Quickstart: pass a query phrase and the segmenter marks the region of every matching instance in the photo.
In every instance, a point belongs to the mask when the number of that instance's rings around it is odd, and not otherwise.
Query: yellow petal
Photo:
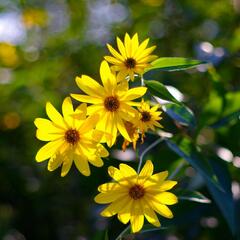
[[[165,179],[166,179],[168,175],[168,171],[164,171],[153,175],[146,181],[144,185],[146,186],[144,187],[149,187],[151,188],[152,186],[161,185]]]
[[[124,45],[122,41],[117,37],[117,42],[118,48],[122,56],[126,59],[127,58]]]
[[[55,134],[53,134],[46,132],[43,130],[37,129],[36,134],[36,136],[39,140],[44,141],[53,141],[63,137],[63,134],[60,133],[59,135],[59,133]]]
[[[104,56],[104,59],[110,63],[116,65],[122,65],[122,62],[118,59],[111,56]]]
[[[122,185],[126,185],[128,186],[129,184],[130,183],[126,180],[124,174],[123,176],[123,172],[122,172],[118,169],[112,166],[111,165],[108,169],[108,173],[110,177],[114,179],[114,180],[118,182],[119,182],[120,180]]]
[[[127,93],[120,99],[123,101],[130,101],[141,97],[146,93],[147,89],[146,87],[136,87],[134,88],[133,88],[127,91]]]
[[[72,126],[73,124],[74,119],[73,118],[71,115],[74,113],[72,102],[70,97],[66,97],[63,102],[62,107],[62,111],[64,118],[65,121],[67,122],[68,126]]]
[[[117,127],[121,135],[126,139],[131,142],[132,142],[132,141],[129,135],[123,122],[121,118],[117,115],[116,116]]]
[[[109,156],[109,152],[107,150],[103,145],[99,144],[98,147],[98,152],[101,158],[102,157],[108,157]]]
[[[36,157],[36,161],[39,162],[43,161],[51,157],[56,154],[58,150],[61,146],[62,144],[63,146],[64,142],[61,138],[60,140],[55,140],[57,141],[50,142],[46,144],[41,148],[40,149],[37,153]]]
[[[133,233],[139,232],[142,228],[144,223],[144,217],[143,212],[140,206],[138,206],[140,205],[136,203],[134,204],[133,204],[131,216],[130,223],[131,221],[131,228]]]
[[[111,45],[107,44],[107,46],[112,55],[117,59],[123,62],[124,62],[124,60],[123,56],[120,55]]]
[[[88,95],[95,97],[103,96],[105,91],[104,92],[104,88],[96,81],[90,77],[86,75],[82,75],[81,78],[77,76],[75,80],[79,88]]]
[[[55,156],[51,157],[48,163],[48,169],[49,171],[53,171],[59,167],[60,167],[61,163],[62,165],[63,157],[62,159],[61,155],[57,154]]]
[[[105,192],[117,190],[120,190],[121,186],[118,184],[114,182],[107,182],[109,183],[105,183],[101,185],[98,187],[98,191],[105,193],[103,192]]]
[[[79,129],[80,135],[90,131],[95,127],[99,119],[99,115],[95,114],[96,115],[89,116],[83,123],[80,127]]]
[[[149,160],[147,160],[139,175],[138,180],[139,183],[142,183],[152,175],[153,171],[153,165],[151,161]]]
[[[73,159],[71,158],[65,158],[62,165],[61,176],[62,177],[66,176],[70,169],[72,165]]]
[[[131,211],[132,205],[134,201],[132,199],[128,202],[129,203],[124,206],[123,207],[119,212],[118,214],[118,218],[123,224],[127,224],[129,221],[131,217]]]
[[[177,197],[172,193],[168,192],[161,192],[163,193],[154,194],[154,196],[153,196],[155,200],[163,204],[170,205],[176,204],[178,201]]]
[[[105,204],[110,203],[114,201],[116,201],[120,198],[124,196],[127,196],[126,193],[122,192],[120,192],[117,190],[115,191],[109,191],[104,193],[100,193],[94,198],[95,202],[102,204]]]
[[[103,113],[104,109],[103,104],[99,104],[95,105],[92,105],[87,108],[87,113],[88,115],[92,115],[98,113]]]
[[[34,121],[35,126],[39,129],[44,131],[48,133],[54,133],[59,134],[63,133],[64,135],[65,129],[61,128],[57,126],[49,120],[48,119],[40,118],[36,118]]]
[[[116,214],[125,206],[129,203],[129,198],[124,196],[124,197],[121,198],[116,201],[112,202],[108,207],[103,210],[100,214],[105,217],[110,217]]]
[[[148,39],[144,40],[140,45],[137,51],[134,56],[136,58],[138,58],[139,54],[140,56],[144,50],[147,46],[149,41],[149,37]]]
[[[152,209],[144,199],[143,203],[144,209],[144,215],[149,223],[157,227],[160,227],[160,223],[158,218],[154,211]]]
[[[137,61],[137,62],[142,61],[140,60],[146,57],[152,53],[156,48],[156,46],[152,46],[152,47],[146,49],[138,56]]]
[[[84,156],[82,156],[75,154],[74,158],[74,162],[78,170],[85,176],[90,176],[90,170],[88,162],[86,157]]]
[[[172,189],[177,183],[177,181],[168,180],[164,181],[159,187],[159,190],[162,191],[166,191]]]
[[[99,104],[103,102],[103,100],[101,98],[89,96],[87,95],[75,94],[71,94],[71,97],[81,102],[83,102],[95,104]]]
[[[137,174],[135,170],[131,167],[126,164],[120,164],[119,166],[121,174],[124,178],[132,183],[135,183],[137,179]]]
[[[125,50],[126,52],[127,57],[132,57],[131,41],[130,36],[127,34],[129,33],[126,33],[124,39]]]
[[[111,93],[112,91],[116,86],[117,82],[115,77],[112,73],[108,64],[106,61],[102,61],[101,65],[100,66],[100,73],[101,79],[105,89],[109,92]]]
[[[136,33],[135,33],[131,41],[132,41],[132,53],[133,57],[136,52],[139,46],[138,38],[138,34]]]
[[[49,118],[58,126],[62,128],[66,128],[67,126],[63,119],[62,115],[60,114],[50,102],[47,102],[46,107],[46,111]]]
[[[88,161],[93,165],[97,167],[102,167],[103,166],[103,162],[101,158],[98,156],[94,155],[92,156],[88,156]]]
[[[117,82],[125,81],[128,74],[128,73],[125,69],[121,71],[119,71],[119,73],[117,75]]]
[[[165,205],[155,201],[149,201],[150,204],[154,211],[155,211],[161,215],[167,218],[173,218],[173,215],[170,209]]]

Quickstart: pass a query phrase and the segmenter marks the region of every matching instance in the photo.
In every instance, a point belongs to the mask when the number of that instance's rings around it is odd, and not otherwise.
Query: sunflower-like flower
[[[173,216],[172,211],[165,205],[172,205],[178,203],[177,197],[173,194],[167,191],[176,185],[177,181],[165,180],[168,175],[168,171],[161,172],[153,175],[153,166],[152,161],[148,160],[138,175],[135,170],[126,164],[120,164],[119,169],[110,166],[108,170],[109,175],[116,181],[103,184],[98,187],[99,193],[95,198],[95,202],[102,204],[109,204],[100,214],[105,217],[110,217],[117,214],[118,218],[122,223],[127,224],[130,220],[132,232],[137,232],[141,230],[143,226],[145,217],[147,221],[157,227],[159,227],[160,223],[155,212],[167,218],[172,218]]]
[[[91,78],[85,75],[76,78],[76,82],[79,88],[90,96],[78,94],[70,94],[73,98],[79,101],[88,103],[93,104],[88,107],[88,114],[91,115],[98,113],[100,116],[99,120],[96,126],[96,129],[105,132],[104,139],[110,147],[115,143],[118,131],[119,131],[121,135],[129,141],[132,141],[128,133],[124,124],[124,120],[127,121],[136,114],[137,110],[131,106],[138,106],[141,104],[132,101],[144,95],[147,89],[146,87],[137,87],[130,89],[126,80],[119,83],[117,82],[116,75],[112,73],[107,62],[103,61],[100,67],[100,74],[103,86]]]
[[[73,162],[74,162],[77,168],[83,175],[88,176],[90,175],[89,163],[97,167],[101,167],[103,164],[101,157],[108,157],[108,152],[102,145],[98,143],[97,138],[100,134],[95,132],[94,128],[99,118],[98,114],[87,118],[86,119],[87,107],[86,103],[82,104],[74,111],[71,99],[72,98],[68,97],[63,101],[62,107],[63,117],[49,101],[46,105],[46,112],[50,120],[42,118],[36,118],[34,122],[37,128],[36,137],[40,140],[49,142],[42,147],[37,153],[36,158],[36,162],[41,162],[50,158],[48,165],[48,170],[51,172],[62,165],[61,175],[62,177],[66,175],[70,169]]]
[[[110,63],[113,64],[112,69],[118,72],[117,79],[120,81],[128,76],[129,76],[132,81],[134,80],[134,73],[141,75],[144,73],[145,68],[149,67],[151,62],[158,57],[155,55],[151,55],[151,54],[157,46],[151,46],[153,47],[146,48],[148,44],[149,40],[148,38],[139,45],[138,36],[137,32],[131,39],[129,35],[126,32],[124,40],[124,44],[117,36],[117,44],[119,52],[116,51],[111,45],[107,44],[109,50],[113,56],[107,56],[103,57]]]
[[[163,113],[160,111],[158,111],[159,107],[159,105],[156,105],[152,107],[146,102],[144,102],[143,99],[139,108],[138,106],[138,113],[133,121],[135,127],[138,127],[142,134],[142,140],[144,139],[145,133],[148,129],[155,130],[155,127],[162,127],[162,125],[157,121],[159,121],[163,118],[159,116]]]

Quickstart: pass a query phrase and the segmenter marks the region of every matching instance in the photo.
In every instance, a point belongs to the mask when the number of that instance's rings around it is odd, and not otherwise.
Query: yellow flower
[[[159,107],[159,105],[156,105],[151,108],[150,105],[142,100],[141,105],[138,109],[139,111],[134,120],[133,119],[134,126],[139,128],[142,134],[142,141],[144,136],[144,135],[147,130],[150,129],[154,131],[155,129],[155,127],[162,127],[162,126],[158,121],[162,119],[160,116],[162,112],[161,111],[157,111]]]
[[[165,180],[168,175],[168,171],[161,172],[153,175],[153,166],[152,161],[148,160],[139,174],[137,174],[135,170],[126,164],[120,164],[119,169],[110,166],[108,170],[109,175],[116,181],[103,184],[98,187],[99,193],[95,198],[95,202],[102,204],[109,204],[100,214],[105,217],[110,217],[117,214],[118,218],[122,223],[127,224],[130,220],[132,232],[137,232],[141,230],[143,226],[145,217],[147,221],[157,227],[159,227],[160,223],[155,212],[167,218],[172,218],[173,216],[172,211],[165,205],[172,205],[178,203],[177,197],[173,194],[167,191],[176,185],[177,181]]]
[[[117,36],[117,44],[119,52],[116,51],[111,45],[107,44],[109,50],[113,56],[107,56],[103,57],[110,63],[113,64],[112,69],[113,70],[118,72],[117,78],[119,82],[127,77],[128,75],[133,82],[134,79],[134,73],[142,75],[145,68],[149,67],[151,62],[158,57],[155,55],[150,55],[154,50],[157,46],[151,46],[153,47],[146,48],[148,44],[149,40],[148,38],[139,45],[138,36],[137,32],[131,39],[129,35],[126,32],[124,40],[124,44]]]
[[[17,66],[19,62],[19,58],[18,56],[16,47],[12,45],[9,43],[0,43],[0,64],[2,64],[7,67],[15,67]]]
[[[29,28],[36,26],[43,27],[47,25],[48,17],[48,16],[47,12],[43,9],[35,9],[31,8],[33,9],[27,9],[23,11],[22,16],[22,20],[25,26]]]
[[[46,105],[46,111],[50,120],[41,118],[36,118],[34,122],[37,128],[36,137],[40,140],[50,142],[46,144],[37,152],[36,158],[37,162],[41,162],[50,158],[48,165],[48,170],[51,172],[62,165],[61,177],[66,175],[70,169],[73,162],[74,162],[78,170],[85,176],[89,176],[90,174],[89,162],[96,167],[100,167],[104,164],[101,158],[108,156],[108,152],[102,145],[98,143],[93,129],[98,121],[98,115],[94,115],[90,117],[86,118],[87,108],[86,104],[82,104],[74,111],[71,99],[69,96],[63,102],[62,107],[63,117],[49,101]]]
[[[76,78],[77,84],[82,91],[89,95],[71,94],[72,97],[79,101],[89,103],[93,105],[88,107],[88,114],[91,115],[97,113],[101,116],[96,126],[97,129],[106,133],[104,137],[109,147],[115,143],[118,131],[119,131],[122,136],[131,142],[131,138],[129,136],[125,126],[123,120],[128,121],[132,115],[133,118],[137,111],[131,106],[138,106],[140,103],[133,102],[132,100],[136,99],[144,95],[147,89],[146,87],[138,87],[130,89],[126,80],[119,83],[117,82],[116,77],[111,71],[107,62],[103,61],[100,67],[100,74],[103,86],[91,78],[85,75]]]

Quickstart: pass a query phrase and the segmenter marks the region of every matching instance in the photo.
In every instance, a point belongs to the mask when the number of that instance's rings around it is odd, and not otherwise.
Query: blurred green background
[[[120,151],[121,139],[110,159],[106,159],[103,169],[91,167],[92,175],[84,178],[73,166],[67,177],[60,178],[60,169],[53,172],[47,172],[47,162],[35,163],[35,153],[44,144],[35,138],[34,117],[45,117],[45,102],[50,101],[60,110],[62,100],[70,93],[80,92],[74,81],[75,75],[86,74],[99,80],[99,66],[103,56],[107,54],[106,43],[112,43],[115,47],[115,36],[123,37],[126,31],[132,35],[137,32],[141,41],[150,36],[150,43],[158,45],[155,54],[161,57],[172,57],[176,56],[193,58],[208,61],[215,67],[209,71],[206,66],[200,66],[193,70],[172,73],[156,71],[147,77],[174,87],[175,94],[177,89],[181,92],[180,97],[195,113],[197,126],[192,135],[196,144],[201,147],[204,153],[209,156],[214,153],[215,158],[230,172],[229,190],[232,190],[236,216],[240,215],[239,207],[240,195],[240,125],[239,121],[240,99],[240,0],[220,0],[216,1],[202,0],[124,0],[120,1],[102,0],[21,0],[0,0],[0,239],[7,240],[41,239],[80,240],[102,240],[107,228],[110,240],[114,239],[125,227],[115,219],[105,219],[99,216],[102,207],[94,203],[93,198],[97,193],[97,186],[109,180],[106,172],[109,165],[117,166],[125,157],[133,167],[137,166],[134,153],[130,148],[124,156]],[[182,201],[172,208],[175,214],[175,220],[167,222],[168,228],[156,232],[140,234],[134,238],[151,240],[164,239],[168,240],[189,239],[233,239],[226,220],[215,203],[205,204]],[[171,173],[182,160],[163,143],[148,155],[156,164],[156,170],[161,171],[168,169]],[[181,172],[176,176],[182,188],[198,190],[211,198],[202,178],[189,165],[185,165]],[[173,133],[177,136],[183,137],[185,129],[179,129],[165,113],[162,123],[165,131]],[[148,136],[142,149],[154,140],[152,136]],[[220,171],[220,175],[224,177],[226,172]],[[223,205],[229,203],[223,199]],[[238,221],[235,226],[240,226]]]

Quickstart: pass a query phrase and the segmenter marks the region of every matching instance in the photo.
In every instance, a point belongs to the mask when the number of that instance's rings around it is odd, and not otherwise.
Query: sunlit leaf
[[[146,86],[147,86],[149,91],[150,91],[152,95],[156,96],[162,99],[177,103],[179,103],[172,95],[165,86],[161,83],[157,81],[153,80],[146,80],[148,81],[144,81]]]
[[[211,203],[211,200],[206,197],[201,193],[196,191],[185,190],[181,189],[176,192],[176,196],[177,195],[179,200],[184,200],[196,202],[201,203]]]
[[[202,61],[189,59],[188,58],[174,57],[162,57],[164,58],[159,58],[152,62],[150,67],[145,70],[145,73],[151,71],[149,70],[158,69],[164,71],[178,71],[187,69],[195,67],[198,65],[207,63]]]

